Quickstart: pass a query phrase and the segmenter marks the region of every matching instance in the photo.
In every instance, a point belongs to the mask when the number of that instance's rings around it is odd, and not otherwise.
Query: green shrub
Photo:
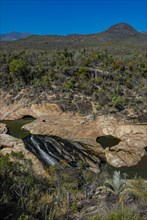
[[[123,105],[123,101],[121,97],[119,96],[114,96],[112,100],[113,106],[120,111],[124,109]]]
[[[136,211],[128,209],[129,208],[117,208],[116,210],[112,211],[105,216],[106,217],[97,215],[96,216],[88,218],[88,220],[144,220],[144,218],[140,217],[138,213]]]

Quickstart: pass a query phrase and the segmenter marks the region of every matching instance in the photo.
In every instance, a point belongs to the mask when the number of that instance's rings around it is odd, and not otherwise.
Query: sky
[[[22,32],[36,34],[51,34],[64,35],[77,33],[78,34],[82,34],[95,33],[103,31],[115,24],[122,22],[128,23],[132,26],[139,31],[147,31],[147,0],[0,0],[0,33],[6,33],[14,31],[18,32]]]

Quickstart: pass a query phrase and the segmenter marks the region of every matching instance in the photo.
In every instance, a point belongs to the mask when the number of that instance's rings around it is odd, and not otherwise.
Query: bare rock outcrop
[[[7,134],[8,132],[8,130],[6,124],[2,123],[0,123],[0,134]]]
[[[145,151],[143,146],[138,143],[139,144],[136,149],[134,146],[130,146],[127,142],[128,141],[122,141],[117,145],[115,146],[110,148],[106,148],[104,152],[106,157],[107,162],[111,165],[115,167],[120,167],[127,166],[129,167],[133,165],[136,165],[141,159],[145,154]]]
[[[94,147],[95,151],[101,153],[106,159],[109,164],[115,166],[115,167],[130,166],[136,165],[146,153],[144,147],[147,146],[147,129],[146,125],[126,125],[123,120],[118,120],[115,118],[107,116],[101,116],[94,119],[79,116],[79,115],[63,113],[60,117],[56,116],[52,117],[50,116],[42,117],[37,119],[31,123],[22,127],[28,130],[34,134],[43,134],[56,135],[66,139],[78,140],[86,143],[90,143]],[[113,147],[109,147],[105,150],[100,147],[96,142],[96,137],[104,136],[111,135],[121,140],[119,144]]]
[[[46,175],[46,173],[44,169],[42,164],[41,163],[37,158],[36,156],[26,149],[22,140],[11,136],[6,134],[0,134],[0,154],[3,155],[10,154],[12,152],[22,152],[25,158],[31,160],[32,162],[32,166],[35,172],[40,175]]]
[[[96,151],[103,155],[107,159],[108,163],[112,165],[117,167],[124,166],[132,166],[138,163],[145,154],[145,150],[144,149],[147,145],[147,126],[145,125],[126,124],[124,120],[115,118],[112,116],[99,116],[95,118],[94,107],[93,108],[93,114],[84,117],[77,113],[65,112],[60,105],[46,101],[33,102],[31,98],[32,94],[29,95],[30,90],[28,89],[20,91],[16,96],[2,92],[1,93],[0,106],[1,104],[0,113],[0,119],[17,119],[27,115],[37,118],[36,120],[29,124],[24,125],[23,128],[30,131],[33,134],[40,134],[55,135],[66,139],[80,141],[92,145]],[[113,147],[108,147],[105,151],[96,141],[96,137],[111,135],[121,140],[119,144]],[[80,103],[78,108],[84,108],[84,106]]]
[[[0,120],[12,120],[21,118],[25,116],[31,116],[35,118],[38,118],[42,116],[51,115],[59,115],[63,112],[63,108],[60,105],[48,102],[40,101],[39,103],[35,103],[27,97],[27,94],[30,93],[30,90],[24,89],[15,96],[17,97],[14,97],[10,94],[0,90],[1,95],[0,104],[1,108],[0,109]]]
[[[21,105],[17,106],[17,104],[12,105],[6,109],[5,108],[0,111],[4,112],[6,113],[1,113],[1,119],[9,120],[13,120],[21,118],[25,116],[31,116],[35,118],[42,117],[40,116],[53,115],[60,115],[62,112],[63,111],[61,107],[56,104],[45,103],[42,103],[38,104],[33,104],[30,106],[29,107],[25,105]]]

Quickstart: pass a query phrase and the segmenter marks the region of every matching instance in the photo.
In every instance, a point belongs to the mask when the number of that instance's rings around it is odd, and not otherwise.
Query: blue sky
[[[0,32],[3,33],[12,32],[10,31],[24,32],[36,34],[60,34],[64,35],[74,33],[79,33],[83,34],[88,33],[93,33],[100,32],[106,29],[112,25],[120,22],[124,22],[128,23],[134,27],[139,31],[147,30],[147,0],[0,0]]]

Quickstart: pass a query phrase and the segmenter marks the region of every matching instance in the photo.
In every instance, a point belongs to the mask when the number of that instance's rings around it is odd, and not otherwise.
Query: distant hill
[[[91,47],[100,47],[107,44],[109,49],[111,44],[114,47],[118,47],[118,45],[124,45],[131,48],[136,47],[140,49],[141,48],[144,50],[146,43],[146,35],[141,32],[139,32],[133,28],[133,27],[126,23],[120,23],[115,25],[114,25],[102,32],[97,33],[93,34],[71,34],[66,36],[58,35],[33,35],[29,34],[19,33],[16,34],[16,32],[10,33],[4,36],[5,35],[2,36],[0,44],[1,49],[9,50],[20,49],[18,48],[25,49],[36,49],[47,50],[61,48],[79,48],[86,47],[84,48]]]
[[[0,40],[3,41],[9,41],[18,40],[26,37],[30,35],[31,34],[26,33],[12,32],[4,34],[0,34]]]
[[[139,32],[130,25],[126,23],[120,23],[115,25],[114,25],[110,27],[110,28],[106,30],[107,33],[116,34],[131,35],[135,35],[139,33]]]

